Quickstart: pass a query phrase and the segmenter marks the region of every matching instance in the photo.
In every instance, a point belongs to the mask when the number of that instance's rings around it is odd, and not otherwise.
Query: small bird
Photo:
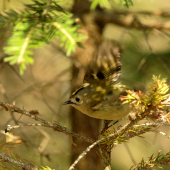
[[[118,98],[125,93],[126,87],[120,83],[116,83],[121,75],[121,68],[122,64],[121,63],[120,48],[115,46],[115,42],[112,40],[105,40],[99,44],[98,49],[96,54],[90,63],[88,67],[84,78],[83,85],[74,92],[73,92],[68,101],[64,102],[63,105],[69,104],[88,116],[95,118],[109,120],[118,120],[126,116],[131,110],[128,104],[122,104],[122,101]]]

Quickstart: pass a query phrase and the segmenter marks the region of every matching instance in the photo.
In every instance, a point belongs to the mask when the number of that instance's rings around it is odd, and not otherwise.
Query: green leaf
[[[98,4],[101,8],[103,8],[111,9],[111,6],[109,2],[111,0],[91,0],[92,3],[91,4],[90,8],[91,10],[95,10]]]
[[[124,7],[129,8],[131,6],[133,6],[133,4],[132,0],[124,0],[123,3]]]

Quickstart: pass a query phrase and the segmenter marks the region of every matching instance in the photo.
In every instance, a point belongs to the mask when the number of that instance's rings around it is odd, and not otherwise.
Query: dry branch
[[[29,117],[33,119],[42,123],[42,126],[49,127],[47,128],[52,128],[54,130],[65,133],[65,134],[70,135],[74,137],[77,137],[86,141],[90,143],[91,143],[95,142],[91,139],[82,135],[76,133],[72,131],[71,131],[65,127],[62,126],[57,123],[53,123],[52,125],[52,123],[45,120],[35,115],[31,114],[30,115],[30,111],[27,111],[23,109],[21,109],[13,105],[11,105],[3,101],[0,101],[0,106],[2,106],[7,112],[9,108],[13,112],[19,113],[21,114]],[[15,126],[18,127],[22,127],[25,125],[18,125],[20,126]],[[40,124],[37,124],[37,126],[40,126]],[[34,126],[36,125],[35,123]],[[31,126],[30,124],[29,126]]]

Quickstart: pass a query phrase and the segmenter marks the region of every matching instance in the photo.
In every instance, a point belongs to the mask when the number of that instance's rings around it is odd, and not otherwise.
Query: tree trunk
[[[97,25],[96,25],[92,22],[92,18],[88,14],[90,5],[89,1],[85,0],[81,1],[77,0],[74,3],[72,11],[74,15],[81,19],[81,21],[83,25],[83,32],[85,32],[88,34],[89,38],[83,43],[84,49],[78,48],[74,55],[73,54],[74,61],[72,71],[72,91],[73,91],[82,85],[85,72],[86,69],[90,61],[94,55],[94,53],[96,49],[96,45],[100,40],[101,37],[100,32]],[[84,135],[93,139],[96,140],[98,139],[100,123],[100,120],[88,117],[77,110],[73,108],[71,108],[72,128],[72,130],[76,132],[77,133]],[[102,169],[101,160],[101,158],[98,153],[99,153],[99,149],[96,147],[89,152],[78,164],[75,168],[77,170],[98,170]],[[72,162],[76,160],[79,155],[89,146],[89,145],[90,144],[77,138],[74,138],[74,143],[78,145],[76,147],[72,147],[72,156],[71,160]]]

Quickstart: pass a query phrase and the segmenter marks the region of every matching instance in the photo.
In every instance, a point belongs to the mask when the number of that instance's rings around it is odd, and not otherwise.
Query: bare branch
[[[125,132],[127,130],[136,123],[144,118],[146,113],[147,113],[147,111],[145,112],[140,116],[135,119],[136,120],[131,120],[129,123],[124,126],[119,130],[115,133],[109,135],[98,140],[91,145],[84,151],[82,152],[84,153],[80,154],[76,161],[72,164],[68,170],[70,170],[74,169],[75,166],[87,153],[88,152],[96,145],[103,141],[103,140],[108,139],[110,138],[115,139],[119,136],[122,136]]]
[[[135,124],[141,120],[144,119],[150,109],[148,110],[134,120],[132,120],[115,133],[113,133],[107,136],[100,139],[88,147],[77,159],[70,167],[69,170],[75,169],[74,168],[74,167],[87,153],[88,152],[96,145],[107,139],[117,139],[115,138],[120,137],[126,132],[128,133],[123,136],[123,137],[128,139],[131,138],[135,137],[147,132],[156,132],[161,134],[167,137],[168,136],[163,134],[165,133],[161,132],[160,132],[156,130],[151,128],[159,128],[161,126],[166,125],[170,125],[163,122],[163,119],[161,124],[160,120],[159,123],[154,123],[156,122],[151,123],[147,123],[139,125],[133,125]],[[131,133],[130,129],[134,128],[132,127],[137,127],[140,129],[137,132]],[[112,147],[116,145],[118,143],[114,143],[113,142]]]
[[[153,23],[149,22],[143,22],[139,20],[138,16],[134,14],[136,13],[134,12],[130,12],[128,13],[132,15],[124,15],[129,12],[113,12],[113,11],[109,13],[107,12],[96,11],[94,12],[95,18],[95,20],[101,23],[107,24],[108,23],[112,23],[120,26],[126,28],[144,29],[151,29],[166,30],[170,30],[170,26],[169,21],[165,22],[166,23],[157,22]],[[145,14],[149,13],[154,15],[155,14],[149,11],[147,12],[145,12]],[[169,17],[169,15],[166,16]],[[140,14],[139,12],[138,14]],[[161,16],[160,14],[159,16]],[[138,22],[140,21],[140,23]],[[142,24],[142,28],[141,26]]]
[[[45,120],[35,115],[31,114],[30,115],[31,110],[30,112],[25,110],[23,110],[13,105],[11,105],[3,101],[0,101],[0,106],[2,106],[6,110],[11,109],[12,112],[16,112],[29,117],[37,121],[41,122],[44,126],[45,128],[45,126],[53,129],[57,131],[65,133],[65,134],[73,136],[73,137],[77,137],[86,141],[90,143],[91,143],[95,142],[91,139],[82,135],[76,133],[72,131],[71,131],[65,127],[62,126],[57,123],[53,123],[52,125],[52,123]],[[23,126],[25,125],[17,126],[15,127],[18,128],[22,126]],[[38,123],[37,126],[40,126]]]

